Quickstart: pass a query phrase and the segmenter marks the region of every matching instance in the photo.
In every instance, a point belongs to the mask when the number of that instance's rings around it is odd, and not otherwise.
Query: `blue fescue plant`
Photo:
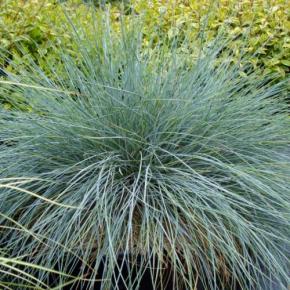
[[[0,246],[4,254],[6,268],[0,264],[1,284],[14,289],[52,289],[92,289],[97,282],[101,289],[119,289],[120,282],[126,289],[139,289],[145,272],[149,272],[153,289],[166,289],[166,271],[170,273],[173,289],[196,289],[201,285],[206,289],[234,289],[238,285],[243,289],[263,289],[263,283],[269,288],[273,277],[281,284],[281,289],[287,289],[289,260],[290,208],[290,121],[286,106],[281,98],[285,91],[285,84],[273,84],[253,72],[241,73],[240,63],[232,63],[229,56],[217,61],[224,48],[222,37],[201,50],[196,59],[175,46],[142,46],[142,33],[133,32],[124,25],[119,33],[112,32],[110,25],[106,22],[96,27],[96,40],[87,42],[75,35],[82,61],[77,63],[63,51],[64,74],[49,80],[33,61],[27,69],[0,81],[2,97],[12,104],[14,109],[1,111],[0,124]],[[16,110],[23,102],[29,110]],[[12,99],[11,91],[23,98]],[[188,48],[192,45],[185,40],[182,47]],[[52,76],[55,69],[48,64]],[[124,266],[128,274],[123,275]]]

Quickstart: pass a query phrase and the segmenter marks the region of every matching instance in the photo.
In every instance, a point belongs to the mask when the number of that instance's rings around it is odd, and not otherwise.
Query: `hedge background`
[[[277,73],[279,78],[284,79],[290,68],[290,12],[289,0],[222,0],[218,1],[198,0],[155,0],[151,1],[139,0],[134,0],[130,2],[114,1],[108,1],[102,6],[110,9],[111,19],[116,25],[120,20],[120,15],[125,14],[126,19],[142,17],[145,22],[144,32],[145,36],[144,42],[146,45],[146,39],[152,36],[170,41],[174,38],[180,38],[189,37],[193,40],[200,36],[200,32],[204,30],[204,40],[208,41],[216,35],[219,28],[223,28],[229,36],[235,39],[232,45],[233,54],[238,58],[241,53],[239,49],[243,40],[241,36],[248,31],[249,37],[245,49],[248,53],[255,54],[250,61],[254,68],[266,74],[270,72]],[[62,69],[57,56],[57,48],[64,49],[73,54],[75,44],[71,39],[64,10],[72,21],[83,27],[85,33],[91,34],[92,28],[92,13],[100,13],[100,5],[96,5],[96,11],[93,10],[91,5],[87,5],[89,1],[73,0],[59,2],[51,0],[0,0],[0,47],[2,54],[0,61],[0,67],[14,72],[21,68],[21,63],[31,56],[45,71],[45,64],[48,62]],[[13,60],[20,65],[17,69],[11,67],[9,62]]]

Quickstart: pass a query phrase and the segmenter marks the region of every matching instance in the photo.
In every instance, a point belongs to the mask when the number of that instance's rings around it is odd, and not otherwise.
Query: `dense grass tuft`
[[[190,60],[188,55],[176,51],[174,47],[164,49],[155,44],[155,48],[141,51],[140,34],[127,33],[113,37],[107,24],[99,28],[104,33],[96,38],[96,43],[80,44],[79,48],[83,59],[82,65],[76,65],[73,59],[63,54],[66,72],[54,82],[45,77],[37,66],[32,63],[30,69],[1,82],[2,95],[16,108],[20,105],[11,96],[11,90],[25,101],[28,111],[1,110],[0,125],[0,246],[11,261],[21,258],[22,271],[26,273],[25,279],[5,278],[2,284],[15,282],[29,285],[33,284],[42,289],[74,284],[73,288],[87,289],[94,284],[96,279],[103,279],[102,289],[118,289],[114,281],[121,281],[127,289],[137,289],[145,270],[149,271],[155,288],[165,289],[165,269],[169,269],[174,289],[194,289],[197,284],[209,289],[234,289],[238,283],[242,289],[261,289],[261,279],[266,283],[274,277],[287,289],[287,249],[289,245],[290,173],[290,122],[285,104],[279,98],[285,88],[282,84],[272,85],[252,72],[247,77],[241,76],[239,64],[233,64],[226,58],[217,64],[216,60],[220,52],[220,41],[201,51],[197,60]],[[128,261],[132,265],[124,277],[120,273]]]

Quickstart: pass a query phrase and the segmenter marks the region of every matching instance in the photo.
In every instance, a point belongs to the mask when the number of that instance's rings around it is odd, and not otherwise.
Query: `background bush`
[[[135,17],[140,14],[145,20],[146,26],[144,30],[145,42],[149,40],[153,34],[158,38],[166,36],[169,41],[176,37],[182,39],[186,36],[194,40],[204,30],[204,41],[208,41],[217,34],[218,29],[223,26],[228,34],[237,40],[230,45],[236,62],[240,55],[242,35],[249,30],[249,38],[243,49],[251,54],[250,62],[255,69],[261,69],[263,73],[276,72],[281,79],[289,72],[290,60],[290,38],[288,33],[290,29],[289,8],[287,0],[244,0],[240,1],[232,0],[209,1],[205,0],[185,0],[181,1],[171,0],[155,0],[151,1],[133,0],[130,5],[126,0],[125,10],[133,14],[126,17]],[[44,58],[55,64],[60,65],[56,50],[51,48],[60,47],[74,52],[68,28],[64,23],[65,19],[61,6],[57,1],[49,0],[38,1],[34,0],[23,1],[15,0],[3,0],[0,4],[0,47],[11,52],[9,58],[24,58],[26,53],[30,54],[45,69],[42,59]],[[70,18],[79,22],[87,32],[94,30],[89,20],[92,15],[92,9],[81,0],[71,0],[62,2]],[[112,3],[111,14],[113,22],[118,22],[120,18],[121,6],[122,1],[107,1]],[[1,59],[0,65],[9,70],[9,61]]]
[[[290,38],[288,33],[290,29],[289,6],[289,2],[285,0],[273,0],[269,1],[261,0],[256,0],[252,1],[248,0],[237,1],[233,0],[210,1],[204,0],[197,1],[193,0],[185,1],[166,0],[161,1],[155,0],[151,1],[135,0],[132,4],[136,12],[144,15],[147,22],[145,33],[149,36],[155,30],[161,31],[170,39],[176,37],[181,37],[184,32],[188,33],[190,38],[195,39],[200,33],[204,34],[205,41],[208,41],[217,34],[218,29],[222,27],[228,35],[237,40],[230,44],[237,62],[240,55],[240,50],[243,46],[241,36],[245,33],[249,33],[247,43],[244,43],[244,51],[248,52],[252,55],[250,61],[254,68],[261,68],[264,73],[275,72],[282,78],[289,72],[290,60]],[[252,52],[256,52],[255,56]]]
[[[41,1],[35,0],[24,1],[22,0],[5,0],[0,2],[0,50],[2,53],[2,58],[0,58],[0,65],[9,71],[18,72],[21,68],[21,63],[31,58],[47,73],[46,65],[49,63],[54,66],[59,66],[60,56],[59,57],[60,50],[65,50],[73,55],[74,51],[73,44],[70,33],[71,27],[68,27],[66,16],[63,9],[65,9],[67,16],[73,21],[82,23],[82,27],[87,27],[88,30],[92,30],[92,26],[87,25],[91,15],[89,7],[80,1],[67,1],[61,5],[58,1],[46,0]],[[9,65],[12,60],[14,64],[13,68]],[[19,63],[19,67],[14,66]]]

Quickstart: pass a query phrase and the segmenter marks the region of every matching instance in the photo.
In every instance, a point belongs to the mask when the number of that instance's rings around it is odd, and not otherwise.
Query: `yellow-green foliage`
[[[0,47],[2,54],[2,58],[0,58],[0,65],[9,70],[14,70],[8,65],[11,59],[20,63],[25,59],[27,54],[31,57],[40,65],[44,64],[44,58],[46,63],[58,64],[59,60],[56,54],[56,47],[69,50],[73,53],[73,45],[71,41],[71,35],[68,33],[66,15],[64,13],[64,9],[73,22],[81,20],[84,27],[89,25],[90,14],[87,6],[80,1],[71,0],[66,2],[63,7],[55,1],[49,0],[0,0]],[[3,56],[8,57],[5,60]]]
[[[250,30],[248,41],[245,45],[245,50],[251,53],[257,52],[251,59],[252,66],[261,68],[265,73],[276,72],[283,78],[289,70],[290,62],[290,36],[286,33],[290,31],[289,7],[288,0],[179,0],[133,0],[130,5],[126,0],[127,12],[134,13],[125,17],[129,20],[139,14],[144,19],[146,24],[144,28],[145,41],[155,35],[157,39],[162,35],[167,42],[176,37],[182,40],[185,35],[195,40],[200,33],[205,30],[204,36],[205,40],[210,40],[217,32],[219,28],[223,27],[229,35],[236,39],[231,45],[234,55],[238,58],[240,54],[240,47],[243,40],[240,36]],[[0,48],[11,52],[10,58],[20,62],[24,59],[26,53],[33,56],[36,62],[45,70],[45,63],[55,64],[56,68],[62,69],[54,47],[74,51],[73,43],[68,32],[66,17],[63,12],[63,7],[55,0],[0,0]],[[93,30],[90,20],[92,15],[90,7],[81,0],[68,0],[63,2],[65,9],[72,20],[80,23],[87,33]],[[111,10],[113,21],[118,24],[120,17],[120,1],[111,1],[113,6]],[[0,60],[0,66],[10,69],[8,61]]]
[[[217,34],[217,30],[222,27],[227,31],[225,32],[237,41],[232,43],[233,52],[238,57],[240,53],[239,48],[245,44],[245,51],[251,53],[256,52],[255,56],[251,60],[252,64],[255,68],[260,67],[264,73],[275,72],[283,78],[289,70],[290,64],[290,5],[288,0],[224,0],[217,1],[201,0],[154,0],[150,1],[138,0],[134,0],[132,5],[137,14],[142,14],[146,22],[146,26],[145,32],[148,36],[154,33],[161,33],[166,35],[168,39],[176,37],[181,37],[185,33],[194,39],[198,36],[200,32],[205,30],[204,36],[207,41]],[[244,41],[240,36],[248,32],[248,43],[240,43]]]
[[[63,6],[52,0],[0,0],[0,68],[4,69],[9,72],[18,73],[28,65],[34,65],[31,61],[35,62],[50,77],[54,79],[56,75],[62,75],[64,67],[60,60],[60,55],[64,50],[69,51],[71,55],[75,55],[75,47],[76,43],[72,40],[71,27],[68,23],[67,16],[75,23],[80,21],[82,24],[82,28],[86,28],[89,32],[92,27],[91,15],[89,7],[79,0],[70,0],[65,2]],[[0,87],[0,102],[8,109],[12,105],[1,98],[3,88]],[[22,100],[22,96],[13,94],[14,100]],[[52,70],[46,66],[52,66],[55,72],[52,76],[51,74]],[[27,109],[23,104],[23,110]],[[0,70],[0,79],[1,75],[2,70]]]

